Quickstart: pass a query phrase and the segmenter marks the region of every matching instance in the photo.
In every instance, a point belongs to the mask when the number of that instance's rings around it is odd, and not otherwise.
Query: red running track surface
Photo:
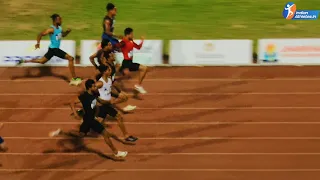
[[[48,138],[48,132],[60,128],[67,130],[78,129],[79,122],[71,117],[68,103],[80,89],[76,87],[71,87],[62,79],[68,79],[68,69],[59,67],[53,68],[0,68],[0,121],[6,123],[0,134],[5,138],[10,150],[6,153],[0,153],[0,179],[21,180],[29,179],[46,180],[52,179],[85,180],[124,179],[141,180],[146,179],[151,180],[176,179],[191,180],[195,179],[208,180],[285,180],[315,179],[320,178],[320,122],[318,114],[320,107],[320,74],[319,67],[179,67],[152,68],[143,85],[148,92],[141,100],[132,99],[127,103],[139,106],[135,113],[124,115],[128,131],[140,138],[136,146],[127,146],[114,142],[119,149],[128,150],[129,154],[125,162],[114,162],[101,154],[110,155],[110,151],[100,137],[89,137],[82,140],[66,137]],[[91,68],[77,68],[77,72],[80,76],[88,78],[95,71]],[[110,131],[122,136],[114,122],[107,122],[113,125]],[[135,80],[125,83],[127,88],[131,88]]]

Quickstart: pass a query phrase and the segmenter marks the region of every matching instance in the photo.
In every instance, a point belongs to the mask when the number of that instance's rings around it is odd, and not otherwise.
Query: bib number
[[[95,98],[91,103],[91,109],[94,109],[95,105],[96,107],[97,100]]]
[[[62,38],[62,33],[60,33],[56,35],[56,40],[61,40]]]

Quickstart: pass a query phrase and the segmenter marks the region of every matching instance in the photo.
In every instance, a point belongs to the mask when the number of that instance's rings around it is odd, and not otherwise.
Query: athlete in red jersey
[[[135,85],[135,89],[141,93],[142,94],[143,94],[147,93],[142,86],[142,82],[146,75],[147,71],[147,66],[142,65],[133,62],[133,49],[135,48],[140,50],[142,46],[144,41],[144,37],[141,37],[142,42],[138,45],[133,41],[133,29],[131,28],[127,28],[123,31],[125,36],[119,44],[117,44],[117,47],[120,47],[124,57],[120,71],[126,77],[130,77],[130,71],[139,71],[140,75],[139,76],[139,84]]]

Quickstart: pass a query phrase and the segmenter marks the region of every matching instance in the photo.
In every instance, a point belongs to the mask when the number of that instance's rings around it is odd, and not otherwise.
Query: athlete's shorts
[[[104,119],[108,116],[106,115],[110,115],[112,117],[116,117],[116,116],[118,113],[116,109],[110,104],[105,104],[96,108],[100,108],[98,109],[98,113],[97,117],[99,117]]]
[[[0,135],[0,143],[1,145],[4,141],[2,137]]]
[[[62,59],[66,59],[65,58],[67,54],[67,53],[62,50],[58,48],[48,48],[48,50],[46,54],[43,56],[49,60],[54,56],[56,56]]]
[[[140,66],[140,65],[139,63],[135,63],[131,60],[123,60],[122,63],[122,65],[119,71],[122,72],[123,72],[124,69],[129,69],[129,71],[138,71]]]
[[[101,134],[104,131],[105,127],[100,123],[96,120],[95,121],[94,116],[86,116],[86,115],[83,117],[83,121],[81,125],[80,126],[80,132],[86,134],[91,130],[89,129],[91,129],[97,133]]]
[[[102,40],[105,39],[109,40],[113,46],[119,43],[118,39],[115,38],[108,35],[104,33],[102,35]]]

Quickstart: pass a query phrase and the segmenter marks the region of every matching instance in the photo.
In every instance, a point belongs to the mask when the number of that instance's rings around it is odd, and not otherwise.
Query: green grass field
[[[119,0],[114,2],[118,8],[118,14],[115,29],[116,33],[121,33],[125,27],[131,27],[135,29],[135,35],[137,38],[144,34],[147,39],[164,39],[166,44],[165,51],[168,52],[168,40],[173,39],[251,39],[255,40],[261,38],[288,38],[319,37],[320,24],[320,20],[312,21],[289,21],[282,18],[282,13],[283,7],[287,1],[253,0],[166,0],[159,1],[146,0]],[[62,15],[64,28],[70,27],[74,30],[67,39],[74,39],[78,42],[82,39],[100,39],[102,28],[102,19],[105,14],[105,5],[109,1],[95,0],[8,0],[6,1],[0,1],[0,39],[7,40],[30,39],[35,39],[38,32],[48,27],[51,23],[49,16],[54,13],[58,13]],[[297,9],[320,9],[320,0],[296,0]]]

